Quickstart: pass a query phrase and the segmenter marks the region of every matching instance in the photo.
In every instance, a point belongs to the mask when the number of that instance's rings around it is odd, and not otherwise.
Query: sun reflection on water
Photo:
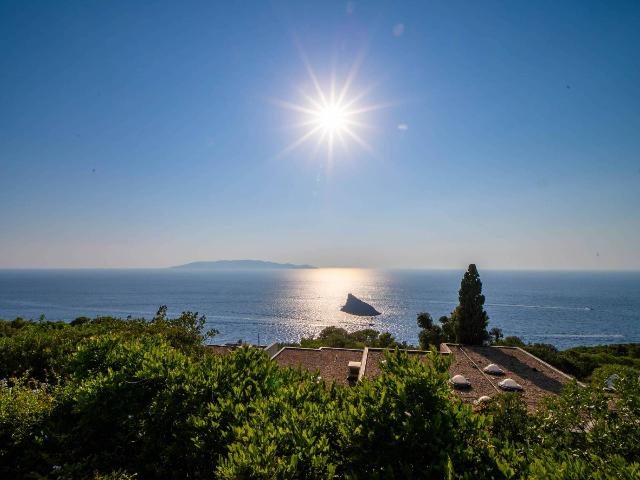
[[[298,335],[306,336],[316,334],[323,328],[327,326],[337,326],[352,330],[363,328],[368,328],[370,323],[380,327],[381,321],[372,318],[354,316],[340,311],[341,306],[346,302],[347,295],[351,293],[363,300],[372,304],[384,314],[385,305],[381,304],[384,283],[383,274],[378,271],[354,268],[323,268],[296,272],[296,276],[299,283],[299,290],[296,295],[297,299],[293,300],[300,320],[288,325],[297,331]]]

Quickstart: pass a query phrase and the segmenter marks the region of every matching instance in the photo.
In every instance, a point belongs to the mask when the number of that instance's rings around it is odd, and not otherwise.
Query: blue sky
[[[460,268],[473,261],[483,268],[639,269],[640,260],[640,2],[539,1],[485,2],[94,2],[0,1],[0,267],[129,267],[162,266],[208,259],[251,258],[340,266]],[[309,92],[310,84],[302,53],[325,88],[334,71],[339,85],[359,57],[363,60],[348,95],[366,91],[362,104],[386,106],[359,117],[370,126],[359,131],[370,151],[352,141],[337,149],[329,163],[323,143],[316,152],[312,141],[284,155],[282,151],[305,131],[291,128],[300,114],[280,107],[275,100],[301,103],[300,88]]]

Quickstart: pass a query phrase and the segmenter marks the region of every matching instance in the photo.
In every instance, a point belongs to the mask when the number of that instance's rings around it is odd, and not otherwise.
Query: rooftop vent
[[[467,378],[462,375],[458,374],[458,375],[453,376],[449,381],[454,388],[461,389],[468,388],[472,385],[471,384]]]
[[[361,362],[355,361],[349,361],[348,363],[349,373],[348,378],[351,379],[357,379],[359,375],[361,366]]]
[[[511,378],[507,378],[502,381],[498,383],[498,386],[504,390],[509,391],[522,391],[523,387],[512,379]]]
[[[504,371],[497,365],[493,363],[492,363],[488,365],[482,370],[486,373],[488,373],[494,375],[503,375]]]
[[[479,405],[490,401],[491,399],[491,397],[485,395],[480,397],[476,400],[474,402],[475,405]]]

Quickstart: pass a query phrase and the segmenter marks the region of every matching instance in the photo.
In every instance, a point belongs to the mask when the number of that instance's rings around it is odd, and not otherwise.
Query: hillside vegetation
[[[503,395],[476,412],[450,394],[446,359],[432,354],[428,363],[415,361],[400,352],[390,353],[379,377],[361,382],[350,388],[324,383],[308,372],[280,368],[262,351],[245,347],[228,356],[213,356],[202,347],[204,318],[188,312],[172,320],[163,308],[152,321],[85,317],[71,324],[26,321],[0,322],[0,478],[101,479],[173,479],[196,478],[244,479],[493,478],[639,478],[640,467],[640,397],[637,372],[628,366],[616,384],[616,394],[605,393],[601,387],[606,371],[594,372],[594,385],[586,389],[571,385],[561,397],[547,401],[535,415],[529,415],[517,394]]]
[[[400,343],[388,332],[382,333],[373,329],[365,329],[349,332],[343,328],[331,326],[324,328],[316,337],[302,337],[299,344],[290,344],[293,345],[308,348],[330,347],[335,348],[362,348],[367,347],[390,348],[400,347],[401,348],[412,348],[405,342]]]

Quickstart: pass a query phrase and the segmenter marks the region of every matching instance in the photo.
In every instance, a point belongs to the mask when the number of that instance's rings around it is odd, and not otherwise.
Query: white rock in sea
[[[454,387],[455,388],[467,388],[471,385],[468,379],[462,375],[458,374],[458,375],[453,376],[449,381]]]
[[[502,381],[498,383],[498,386],[504,390],[511,391],[522,391],[523,387],[512,379],[511,378],[507,378]]]
[[[486,373],[488,373],[494,375],[503,375],[504,371],[497,365],[493,363],[492,363],[488,365],[482,370]]]

